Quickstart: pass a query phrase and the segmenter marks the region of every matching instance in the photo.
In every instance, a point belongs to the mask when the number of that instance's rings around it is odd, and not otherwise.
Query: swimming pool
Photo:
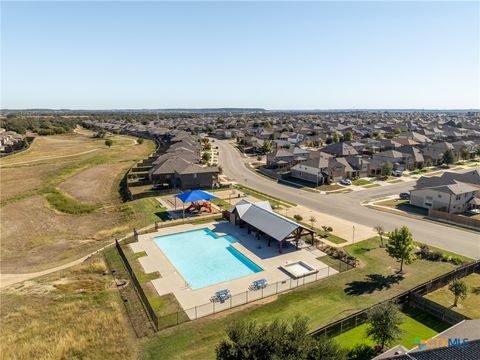
[[[264,270],[234,248],[230,245],[238,241],[233,235],[219,236],[206,227],[202,229],[162,236],[153,238],[156,244],[168,258],[192,289],[202,288],[222,282],[238,278],[262,271]]]

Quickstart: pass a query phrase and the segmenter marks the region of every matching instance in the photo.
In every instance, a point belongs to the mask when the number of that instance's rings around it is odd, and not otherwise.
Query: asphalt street
[[[362,201],[375,199],[407,191],[415,185],[414,181],[406,182],[341,194],[326,194],[314,193],[277,183],[260,175],[246,168],[245,164],[250,160],[246,158],[226,140],[214,140],[219,148],[219,161],[223,169],[224,174],[237,183],[242,184],[273,196],[297,203],[313,210],[331,215],[357,223],[372,227],[379,225],[383,226],[386,231],[404,225],[408,226],[412,232],[415,240],[439,247],[471,257],[480,258],[480,234],[473,232],[433,222],[396,215],[365,207],[361,205]]]

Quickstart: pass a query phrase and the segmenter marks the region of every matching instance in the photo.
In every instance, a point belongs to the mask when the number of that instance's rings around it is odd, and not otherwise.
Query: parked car
[[[405,192],[403,192],[399,194],[400,199],[404,200],[408,200],[410,198],[410,194]]]
[[[352,181],[348,179],[342,179],[340,182],[340,184],[345,185],[352,185]]]
[[[401,170],[396,170],[392,172],[392,175],[396,177],[401,177],[403,175],[403,171]]]

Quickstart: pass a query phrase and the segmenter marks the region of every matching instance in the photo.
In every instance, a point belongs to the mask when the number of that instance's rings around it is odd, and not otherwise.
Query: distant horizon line
[[[356,112],[380,111],[395,112],[439,112],[443,111],[454,112],[480,112],[480,108],[339,108],[317,109],[271,109],[256,107],[219,107],[191,108],[187,107],[183,108],[118,108],[86,109],[56,108],[35,108],[4,108],[0,109],[1,112],[15,111],[16,112],[24,111],[26,112],[31,111],[76,112],[86,112],[90,111],[95,112],[106,112],[110,111],[115,112],[196,112],[237,112],[246,111],[269,112]]]

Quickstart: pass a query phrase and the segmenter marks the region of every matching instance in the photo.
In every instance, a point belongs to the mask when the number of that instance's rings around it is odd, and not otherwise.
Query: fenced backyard
[[[456,214],[430,209],[428,211],[428,217],[435,219],[444,221],[456,224],[463,225],[475,229],[480,230],[480,219],[472,218],[465,216],[461,216]]]
[[[438,277],[415,287],[392,298],[383,302],[382,303],[393,301],[401,305],[406,304],[414,308],[420,309],[452,325],[468,318],[430,300],[425,299],[421,296],[438,289],[446,285],[455,279],[462,278],[475,272],[480,272],[480,260],[477,261],[467,264]],[[368,308],[320,328],[311,332],[311,335],[317,337],[335,337],[366,322],[369,310],[381,303],[379,303]]]

